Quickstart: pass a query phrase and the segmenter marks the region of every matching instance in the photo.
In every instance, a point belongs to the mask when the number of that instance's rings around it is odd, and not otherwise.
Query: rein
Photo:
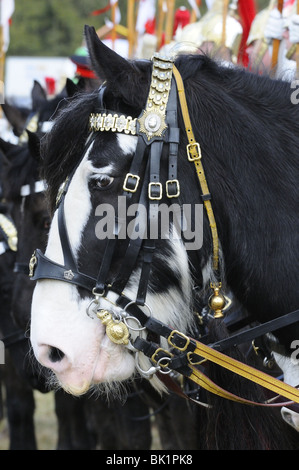
[[[207,391],[236,402],[249,405],[272,406],[283,406],[291,403],[257,403],[237,396],[223,389],[210,380],[202,371],[202,364],[210,361],[266,388],[292,402],[299,403],[299,390],[224,354],[217,349],[226,348],[225,339],[212,345],[207,345],[169,327],[152,316],[150,307],[145,303],[151,264],[155,248],[155,240],[139,238],[128,243],[123,263],[115,280],[109,281],[108,276],[122,221],[116,217],[115,223],[114,238],[107,240],[106,246],[97,279],[80,272],[71,248],[65,221],[64,208],[64,198],[73,175],[70,175],[59,194],[58,209],[58,227],[65,264],[59,264],[49,259],[37,249],[32,256],[29,266],[29,275],[32,280],[45,279],[54,279],[74,284],[90,291],[95,296],[87,308],[87,315],[94,313],[106,327],[106,334],[112,342],[123,345],[135,354],[136,368],[142,376],[149,378],[155,374],[166,375],[173,371],[183,375]],[[212,295],[209,300],[209,306],[214,312],[214,318],[221,318],[226,304],[225,298],[221,293],[221,282],[219,278],[219,239],[208,186],[201,160],[201,151],[199,143],[195,140],[189,115],[182,78],[174,64],[168,59],[155,55],[153,59],[152,79],[146,106],[138,119],[106,111],[103,99],[105,87],[101,87],[99,93],[99,104],[100,112],[90,116],[90,130],[96,132],[121,132],[138,136],[136,151],[123,185],[123,193],[129,202],[138,191],[140,204],[148,203],[148,220],[139,221],[144,232],[150,223],[157,227],[158,221],[158,206],[163,194],[163,187],[160,178],[160,161],[164,142],[169,144],[168,179],[166,183],[166,194],[169,199],[180,196],[180,188],[177,176],[177,159],[179,139],[179,129],[177,119],[177,93],[178,95],[189,144],[186,149],[188,160],[194,163],[211,231],[213,248],[213,269],[217,282],[211,283]],[[128,281],[138,256],[143,260],[136,301],[123,296],[123,291]],[[120,312],[116,314],[101,308],[99,304],[101,298],[120,308]],[[139,366],[139,352],[150,358],[152,365],[146,372]],[[147,151],[149,156],[145,176],[142,183],[140,172]],[[160,337],[165,338],[170,350],[160,347]],[[113,302],[107,297],[110,291],[118,295],[117,301]],[[293,322],[298,320],[299,311],[288,317],[288,321]],[[139,334],[132,343],[129,330]],[[282,326],[282,320],[272,325],[272,330]],[[258,336],[260,329],[250,333]],[[145,339],[144,331],[149,333]],[[233,345],[238,344],[235,339]]]

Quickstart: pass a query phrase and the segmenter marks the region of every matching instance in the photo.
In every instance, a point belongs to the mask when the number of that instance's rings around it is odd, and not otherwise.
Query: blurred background
[[[98,15],[92,14],[97,10],[103,10],[110,2],[105,0],[15,0],[15,8],[11,23],[9,51],[9,55],[26,56],[66,56],[71,55],[81,42],[83,33],[83,28],[85,24],[92,25],[97,29],[104,25],[106,19],[111,17],[109,10]],[[125,0],[119,0],[118,5],[121,13],[122,23],[126,22],[129,1]],[[184,6],[190,10],[190,2],[187,0],[175,0],[175,9]],[[256,0],[256,5],[258,10],[265,8],[269,4],[269,0]],[[200,1],[200,11],[203,16],[207,8],[205,0]]]
[[[155,12],[155,34],[161,23],[160,19],[163,15],[164,28],[171,16],[174,25],[176,12],[186,10],[191,16],[193,21],[198,21],[207,11],[213,0],[175,0],[171,1],[156,0],[122,0],[118,1],[114,0],[55,0],[0,0],[0,16],[2,28],[2,55],[0,59],[0,80],[4,82],[5,99],[11,101],[20,106],[30,106],[30,91],[34,80],[38,81],[50,96],[59,93],[64,86],[66,77],[73,78],[79,65],[73,62],[72,58],[85,55],[84,48],[83,28],[85,24],[93,25],[102,39],[107,41],[108,45],[117,45],[116,50],[124,56],[134,57],[138,36],[140,37],[140,18],[139,22],[139,32],[137,31],[138,15],[142,5],[144,11],[147,5],[149,17]],[[270,0],[254,0],[256,12],[268,6]],[[148,22],[148,30],[154,31]],[[144,24],[148,18],[144,17]],[[161,35],[166,33],[162,30]]]

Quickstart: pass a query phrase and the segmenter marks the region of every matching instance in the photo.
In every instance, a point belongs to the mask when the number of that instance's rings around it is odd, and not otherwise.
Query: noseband
[[[123,221],[115,217],[114,233],[115,237],[107,239],[104,254],[97,277],[93,278],[79,271],[70,243],[65,221],[64,206],[64,198],[77,166],[62,187],[58,197],[58,226],[64,260],[64,264],[59,264],[48,258],[37,249],[32,256],[29,266],[29,275],[32,280],[53,279],[74,284],[91,292],[94,297],[87,310],[87,314],[95,313],[105,326],[107,335],[113,343],[122,344],[135,353],[137,368],[141,375],[149,377],[157,373],[167,374],[171,371],[175,371],[189,378],[204,388],[225,398],[243,403],[254,404],[248,400],[242,399],[220,388],[204,375],[199,368],[203,362],[210,360],[227,368],[227,359],[234,364],[228,367],[239,375],[255,377],[256,370],[242,364],[242,371],[236,361],[168,326],[153,317],[146,301],[151,264],[155,250],[155,240],[141,237],[128,241],[124,260],[114,280],[109,279],[109,273]],[[134,195],[139,194],[139,203],[148,207],[147,220],[138,220],[140,233],[145,233],[149,224],[155,227],[158,223],[158,208],[164,190],[168,199],[180,197],[180,186],[177,177],[177,167],[178,147],[180,138],[177,115],[178,111],[178,96],[188,139],[187,152],[188,160],[194,163],[210,225],[213,244],[213,265],[215,279],[219,279],[219,247],[217,229],[211,202],[211,197],[201,161],[200,145],[195,141],[186,101],[183,82],[179,73],[172,61],[157,54],[152,59],[153,64],[150,88],[145,108],[137,119],[107,110],[104,105],[105,85],[99,89],[99,112],[90,115],[90,130],[94,132],[117,132],[138,136],[136,149],[129,172],[125,176],[122,190],[127,202],[131,201]],[[126,297],[123,293],[138,259],[142,259],[141,271],[136,299],[132,300]],[[210,299],[210,306],[216,318],[222,317],[225,300],[220,292],[221,282],[211,284],[213,294]],[[162,149],[166,143],[168,147],[168,178],[164,186],[160,176],[160,168]],[[101,297],[111,303],[108,297],[109,292],[117,293],[117,299],[113,304],[120,308],[119,315],[103,309],[99,305]],[[146,371],[142,370],[139,364],[138,355],[140,351],[152,360],[152,367]],[[160,347],[160,336],[166,339],[170,350]],[[138,335],[132,344],[130,340],[129,330],[136,331]],[[284,388],[284,396],[294,399],[293,387],[289,387],[288,396]],[[145,176],[142,182],[141,167],[146,166]],[[258,372],[256,382],[260,383],[262,373]],[[280,381],[279,385],[273,386],[276,392],[280,393]],[[295,398],[299,403],[299,393],[296,389]],[[144,337],[144,331],[149,334]]]

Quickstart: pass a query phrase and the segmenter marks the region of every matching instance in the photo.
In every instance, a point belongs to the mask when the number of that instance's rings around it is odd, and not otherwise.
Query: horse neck
[[[296,291],[293,281],[283,288],[275,278],[277,264],[284,269],[284,276],[288,275],[289,267],[295,280],[299,276],[290,265],[289,254],[281,242],[281,238],[294,245],[290,237],[294,229],[288,218],[292,212],[295,220],[295,207],[291,200],[295,198],[296,190],[293,175],[295,167],[291,171],[294,149],[286,154],[281,137],[281,124],[265,119],[263,108],[257,113],[259,98],[251,106],[243,93],[238,99],[220,87],[216,103],[212,91],[199,94],[192,108],[193,124],[202,152],[202,163],[205,171],[218,231],[227,281],[233,292],[249,310],[254,310],[256,315],[264,315],[264,309],[281,314],[291,310],[291,306],[295,306]],[[208,222],[205,215],[202,257],[206,264],[211,251],[211,240]],[[287,213],[285,209],[286,186],[292,195]],[[279,227],[272,211],[273,206],[280,219]],[[278,248],[275,257],[271,256],[271,246]],[[290,136],[291,141],[296,144],[297,138]],[[277,178],[277,167],[282,177]],[[278,112],[277,108],[273,113],[274,117]],[[198,200],[200,200],[200,191],[198,190]],[[281,155],[285,155],[282,163]]]

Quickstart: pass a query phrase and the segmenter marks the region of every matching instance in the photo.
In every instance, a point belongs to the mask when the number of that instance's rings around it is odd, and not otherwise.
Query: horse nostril
[[[55,347],[50,347],[49,350],[49,358],[51,361],[52,362],[58,362],[62,360],[64,358],[65,354],[59,349]]]

